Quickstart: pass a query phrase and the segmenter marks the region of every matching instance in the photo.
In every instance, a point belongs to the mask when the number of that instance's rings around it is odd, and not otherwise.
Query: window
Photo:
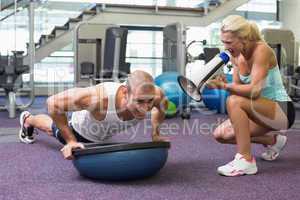
[[[126,57],[126,62],[131,63],[131,71],[138,69],[142,69],[148,72],[154,76],[161,74],[162,68],[162,58],[163,48],[162,50],[163,36],[162,31],[138,30],[131,30],[129,29],[127,41]]]

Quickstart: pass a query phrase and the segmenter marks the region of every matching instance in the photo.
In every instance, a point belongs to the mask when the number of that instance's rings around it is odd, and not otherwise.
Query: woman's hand
[[[224,82],[225,83],[227,83],[227,79],[225,75],[224,74],[218,75],[213,79]]]
[[[226,82],[227,84],[226,76],[222,75],[219,75],[213,79],[207,81],[206,86],[210,89],[226,89]]]

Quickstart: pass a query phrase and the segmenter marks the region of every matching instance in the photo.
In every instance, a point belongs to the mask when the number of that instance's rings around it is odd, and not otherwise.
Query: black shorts
[[[294,105],[292,101],[276,101],[287,117],[288,121],[288,128],[289,128],[294,124],[295,118],[295,110]]]
[[[53,123],[51,129],[52,127],[53,136],[57,139],[63,144],[66,144],[66,142],[62,136],[60,131],[57,127],[55,123]],[[92,143],[92,141],[90,141],[83,137],[78,133],[75,131],[71,124],[69,124],[70,127],[74,135],[78,142],[87,143]]]

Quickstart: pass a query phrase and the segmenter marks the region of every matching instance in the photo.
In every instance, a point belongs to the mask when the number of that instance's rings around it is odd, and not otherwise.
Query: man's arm
[[[65,158],[70,159],[72,158],[72,149],[74,148],[83,147],[83,145],[77,143],[77,141],[72,131],[68,125],[68,122],[66,114],[69,111],[77,111],[86,109],[87,110],[91,110],[96,103],[93,97],[97,95],[97,91],[96,87],[91,87],[89,88],[76,88],[70,89],[52,96],[47,99],[48,112],[54,122],[61,131],[62,136],[65,140],[67,144],[62,150]],[[99,99],[101,98],[96,98]]]
[[[161,90],[162,89],[156,88],[156,97],[154,101],[154,106],[151,111],[151,115],[152,133],[152,140],[155,141],[163,141],[167,139],[162,137],[161,138],[159,128],[160,124],[162,124],[165,118],[165,113],[167,109],[168,103],[166,98],[165,97],[165,96]]]

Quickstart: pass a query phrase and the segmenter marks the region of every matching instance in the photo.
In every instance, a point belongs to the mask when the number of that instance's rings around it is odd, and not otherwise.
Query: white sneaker
[[[21,127],[19,133],[19,138],[21,142],[28,144],[34,143],[35,142],[34,133],[34,128],[32,126],[28,127],[25,127],[24,122],[25,124],[25,120],[31,115],[31,113],[27,111],[23,111],[20,115],[20,125]]]
[[[276,143],[273,145],[269,145],[267,146],[267,150],[261,154],[261,158],[264,160],[268,161],[272,161],[278,158],[279,154],[283,149],[286,145],[287,141],[287,136],[281,135],[278,134],[276,137]]]
[[[229,176],[234,176],[249,175],[256,174],[258,170],[257,169],[256,162],[254,156],[251,161],[252,162],[247,161],[241,154],[237,153],[235,156],[234,160],[225,165],[218,167],[217,171],[220,175]]]

